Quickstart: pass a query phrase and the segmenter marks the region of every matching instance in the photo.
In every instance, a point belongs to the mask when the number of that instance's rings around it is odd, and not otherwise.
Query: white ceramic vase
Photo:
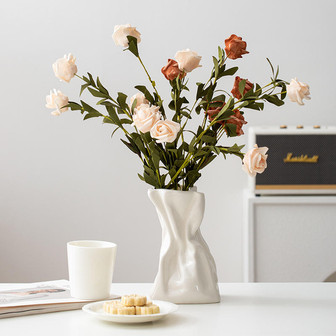
[[[162,300],[177,303],[214,303],[220,301],[216,268],[215,263],[208,246],[201,234],[200,227],[204,215],[205,205],[205,199],[204,194],[194,191],[181,191],[161,189],[149,189],[148,194],[150,199],[156,208],[162,229],[162,241],[158,273],[155,279],[152,295],[152,299]]]

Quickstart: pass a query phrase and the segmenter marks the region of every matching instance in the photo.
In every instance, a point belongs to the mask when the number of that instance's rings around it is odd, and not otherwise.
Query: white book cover
[[[94,302],[91,300],[82,300],[71,297],[70,290],[69,281],[65,280],[59,280],[55,281],[48,281],[44,282],[17,284],[19,283],[4,284],[0,284],[0,318],[36,314],[59,311],[79,309],[84,305],[90,302]],[[112,295],[107,299],[114,299],[120,297],[117,295]]]

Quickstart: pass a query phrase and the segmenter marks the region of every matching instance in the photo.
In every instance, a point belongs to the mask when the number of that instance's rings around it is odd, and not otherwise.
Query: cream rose
[[[68,104],[68,97],[61,93],[61,91],[57,91],[56,89],[50,91],[50,95],[46,96],[46,103],[47,101],[46,107],[52,109],[57,109],[51,112],[51,114],[55,116],[59,116],[62,113],[68,110],[68,107],[62,107]]]
[[[202,57],[200,56],[195,52],[190,50],[191,49],[185,49],[187,50],[178,51],[175,56],[175,58],[178,64],[179,69],[186,72],[190,72],[196,68],[202,66],[198,64],[200,63]]]
[[[159,107],[157,106],[150,106],[147,104],[141,104],[138,108],[134,109],[133,121],[132,125],[136,126],[137,129],[143,133],[149,132],[151,129],[155,124],[155,123],[159,121],[161,117],[161,113],[159,111]]]
[[[125,24],[127,25],[116,25],[114,28],[114,32],[112,36],[112,37],[114,41],[117,46],[128,47],[128,41],[127,36],[132,36],[136,38],[138,43],[142,42],[141,41],[140,32],[137,31],[135,27],[133,27],[129,24]]]
[[[130,102],[129,106],[131,110],[134,101],[136,98],[136,104],[134,108],[138,108],[141,104],[149,104],[149,101],[145,98],[144,94],[140,93],[138,93],[134,95],[130,98]]]
[[[297,102],[300,105],[304,105],[303,100],[304,99],[310,100],[311,98],[310,96],[309,85],[306,84],[298,81],[297,78],[295,78],[291,80],[290,84],[286,86],[289,99],[293,102]]]
[[[243,170],[247,172],[252,177],[256,176],[256,173],[263,173],[264,171],[267,167],[267,162],[266,162],[268,155],[265,155],[269,148],[265,147],[260,147],[259,149],[257,145],[255,145],[254,148],[250,149],[245,155],[243,159]]]
[[[67,55],[66,55],[62,58],[56,60],[52,67],[56,77],[66,82],[70,82],[70,81],[74,76],[77,72],[77,67],[75,63],[76,60],[72,54],[71,53]]]
[[[169,143],[173,142],[176,138],[178,133],[180,130],[180,124],[173,121],[165,120],[160,120],[151,128],[150,133],[151,137],[156,139],[156,142],[159,143],[167,142]]]

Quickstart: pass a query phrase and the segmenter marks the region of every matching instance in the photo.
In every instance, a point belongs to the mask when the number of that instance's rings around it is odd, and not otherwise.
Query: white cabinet
[[[245,196],[245,202],[244,255],[245,259],[244,266],[244,280],[248,282],[316,282],[324,281],[336,272],[336,196],[256,196],[247,192]]]

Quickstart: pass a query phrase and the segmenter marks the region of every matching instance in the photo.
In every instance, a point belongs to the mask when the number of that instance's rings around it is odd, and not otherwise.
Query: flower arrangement
[[[150,75],[140,55],[138,46],[141,41],[141,34],[129,24],[116,26],[112,37],[116,45],[123,47],[136,57],[148,77],[151,89],[143,85],[134,86],[139,92],[129,98],[119,91],[114,99],[98,78],[94,78],[89,72],[84,76],[78,76],[74,56],[70,54],[59,59],[53,65],[54,74],[62,81],[69,82],[75,76],[82,80],[80,95],[86,90],[98,100],[94,108],[82,100],[79,102],[69,101],[68,97],[56,90],[51,91],[47,99],[47,108],[54,109],[53,115],[58,116],[69,109],[82,112],[84,119],[101,118],[103,122],[115,126],[114,134],[118,129],[124,133],[125,138],[120,140],[141,160],[143,167],[143,174],[138,174],[139,178],[155,188],[182,190],[189,190],[201,176],[201,171],[221,154],[225,157],[230,154],[242,159],[244,169],[251,177],[263,172],[267,166],[267,147],[260,148],[256,145],[245,154],[241,151],[244,145],[225,146],[220,144],[223,137],[236,137],[244,134],[243,128],[246,123],[245,110],[263,110],[265,102],[279,106],[283,105],[287,93],[290,100],[303,106],[303,99],[310,99],[309,86],[295,79],[289,83],[279,78],[279,66],[275,69],[268,59],[272,73],[271,81],[263,86],[238,76],[234,78],[232,91],[228,92],[219,89],[219,82],[225,77],[232,77],[238,72],[238,66],[228,66],[228,60],[236,60],[248,54],[246,42],[233,33],[225,42],[224,48],[218,46],[218,56],[213,58],[213,65],[207,83],[197,82],[195,99],[191,106],[185,95],[189,84],[188,75],[200,66],[201,58],[197,53],[188,49],[176,52],[175,59],[168,59],[168,63],[161,69],[163,76],[168,80],[171,87],[171,101],[166,106],[160,95],[155,82]],[[200,116],[200,123],[196,130],[188,129],[188,121],[196,115]],[[104,114],[99,108],[106,109]]]

